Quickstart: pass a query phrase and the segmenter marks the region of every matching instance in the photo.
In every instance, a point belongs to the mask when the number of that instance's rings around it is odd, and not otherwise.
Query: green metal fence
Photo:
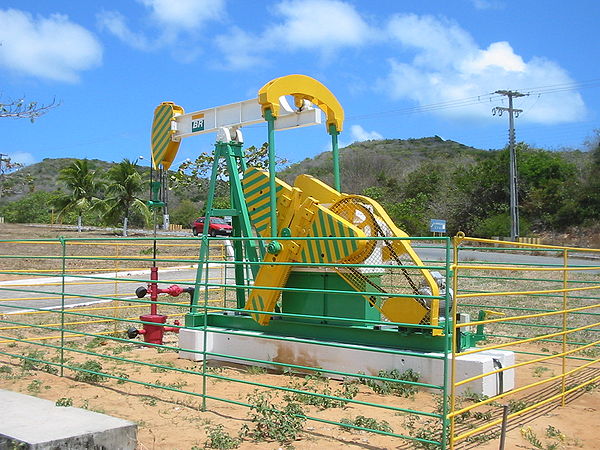
[[[452,301],[447,294],[436,299],[447,301],[439,325],[392,323],[372,313],[372,306],[358,305],[361,313],[351,317],[303,313],[302,297],[322,298],[325,305],[347,300],[349,289],[297,286],[280,289],[294,307],[290,313],[284,308],[274,311],[270,327],[249,326],[248,312],[240,302],[240,292],[247,294],[253,287],[250,274],[253,262],[232,260],[222,238],[157,238],[157,258],[152,257],[153,238],[59,239],[0,241],[0,355],[1,385],[11,389],[11,383],[47,372],[44,377],[60,376],[99,385],[108,393],[124,384],[148,403],[165,393],[170,400],[206,411],[226,411],[243,422],[222,422],[233,433],[244,423],[248,426],[247,439],[258,436],[252,432],[263,417],[314,422],[303,426],[325,439],[341,441],[354,437],[339,430],[370,432],[372,436],[426,448],[446,448],[448,427],[449,357],[452,350],[448,308]],[[253,358],[227,351],[210,351],[206,341],[210,336],[247,337],[250,331],[257,344],[279,342],[282,346],[307,345],[349,353],[370,350],[399,359],[413,355],[406,347],[435,350],[421,356],[436,361],[443,374],[439,383],[426,382],[427,374],[385,366],[371,367],[366,372],[320,367],[309,359],[284,362],[277,358]],[[408,261],[403,266],[378,264],[352,266],[367,273],[376,273],[380,287],[361,293],[376,298],[375,305],[390,295],[432,301],[432,295],[416,294],[407,288],[406,277],[418,278],[418,268]],[[203,341],[199,349],[181,348],[177,332],[165,333],[162,345],[128,338],[125,330],[154,324],[138,317],[147,313],[152,303],[169,319],[167,324],[173,331],[196,329]],[[196,289],[196,304],[191,304],[187,293],[175,298],[161,294],[156,302],[134,296],[136,288],[151,283],[149,266],[158,265],[159,287],[175,284]],[[441,248],[441,261],[427,263],[427,269],[441,272],[450,286],[451,242],[446,238],[435,238],[434,243]],[[133,409],[125,417],[142,423],[142,429],[151,427],[145,408]],[[310,270],[317,273],[333,270],[333,264],[292,264],[295,270]],[[209,247],[209,258],[198,266],[198,250],[200,243]],[[237,284],[232,276],[236,269],[248,274],[245,284]],[[191,361],[177,358],[181,350],[192,356]],[[421,239],[411,239],[416,246]]]

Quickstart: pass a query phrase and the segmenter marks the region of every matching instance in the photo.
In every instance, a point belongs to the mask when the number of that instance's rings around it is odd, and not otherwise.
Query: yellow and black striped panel
[[[270,236],[270,198],[269,175],[267,171],[257,168],[251,167],[246,170],[242,183],[244,195],[250,219],[252,224],[260,235],[264,237]],[[284,191],[288,192],[291,197],[292,188],[286,183],[276,178],[276,186],[277,198]]]
[[[363,245],[367,242],[359,239],[365,237],[363,233],[357,228],[341,217],[322,206],[318,205],[316,216],[312,223],[308,236],[322,239],[310,239],[303,242],[300,258],[300,262],[311,262],[328,263],[340,261],[346,258],[358,250]],[[326,239],[329,237],[345,237],[350,239]]]
[[[155,109],[152,130],[151,141],[152,157],[154,165],[157,169],[162,162],[164,168],[168,169],[173,161],[178,150],[180,143],[171,140],[171,136],[173,132],[171,128],[171,122],[176,112],[182,114],[183,109],[171,102],[163,102]]]

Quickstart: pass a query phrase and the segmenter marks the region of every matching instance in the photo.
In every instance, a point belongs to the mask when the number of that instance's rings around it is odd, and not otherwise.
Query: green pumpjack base
[[[200,314],[188,313],[185,318],[185,327],[190,328],[201,328],[207,326],[238,330],[256,331],[266,333],[273,336],[290,337],[320,341],[330,341],[340,343],[360,345],[368,345],[387,348],[413,350],[425,352],[444,352],[446,344],[444,335],[432,336],[432,329],[423,329],[418,331],[414,329],[399,330],[395,327],[382,325],[366,326],[342,326],[325,323],[315,323],[296,320],[273,318],[267,326],[262,326],[247,315],[216,313]]]

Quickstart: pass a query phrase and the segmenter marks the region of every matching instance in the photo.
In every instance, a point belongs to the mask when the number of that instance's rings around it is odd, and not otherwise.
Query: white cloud
[[[269,28],[269,35],[276,38],[279,46],[281,41],[290,49],[333,49],[348,46],[359,46],[369,39],[370,31],[368,26],[352,5],[338,0],[287,0],[278,4],[275,8],[276,13],[284,20],[273,28]]]
[[[456,24],[433,16],[397,15],[391,19],[388,28],[391,38],[414,55],[410,63],[401,62],[396,58],[389,58],[390,74],[381,84],[393,98],[408,98],[422,105],[439,104],[445,102],[453,102],[503,89],[523,89],[574,82],[565,71],[556,63],[544,58],[534,57],[527,61],[517,54],[508,42],[496,42],[483,49],[478,46],[470,35]],[[528,103],[522,98],[517,106],[525,110],[521,120],[547,124],[573,121],[581,119],[585,113],[585,106],[580,94],[572,92],[559,92],[546,96],[542,96],[534,102]],[[488,118],[492,104],[472,102],[468,105],[463,104],[459,107],[434,110],[436,113],[458,118]],[[532,109],[526,109],[528,104],[532,105]]]
[[[475,8],[481,10],[496,10],[505,8],[505,3],[503,1],[495,0],[472,0],[472,3]]]
[[[220,35],[215,38],[216,46],[221,49],[221,54],[224,59],[224,64],[227,68],[235,70],[257,66],[265,62],[263,55],[264,51],[268,49],[268,41],[257,38],[251,34],[237,27],[232,27],[226,35]],[[235,52],[230,50],[235,48]]]
[[[160,31],[152,33],[153,38],[148,38],[149,34],[133,31],[128,25],[124,16],[117,11],[105,11],[97,15],[98,24],[100,28],[106,30],[128,45],[139,50],[151,50],[173,44],[184,34],[193,34],[202,29],[206,22],[221,19],[225,14],[225,0],[137,0],[148,9],[148,18]],[[189,51],[184,54],[189,56]]]
[[[379,133],[375,131],[366,131],[362,126],[358,125],[351,125],[350,130],[351,136],[354,141],[359,141],[374,140],[383,139],[383,136]]]
[[[97,15],[98,24],[100,28],[108,31],[130,46],[139,50],[149,50],[152,46],[143,34],[133,32],[127,25],[125,17],[120,13],[116,11],[103,11]]]
[[[151,9],[151,18],[165,28],[171,28],[193,30],[201,26],[204,22],[221,18],[224,14],[225,0],[139,0],[142,4]]]
[[[224,55],[229,68],[240,69],[249,67],[264,59],[265,52],[313,50],[327,56],[334,50],[346,47],[357,47],[365,44],[374,39],[375,34],[352,5],[339,0],[285,0],[274,6],[273,11],[280,21],[266,25],[262,32],[254,34],[237,29],[217,37],[216,43]],[[234,48],[235,52],[230,51]]]
[[[38,16],[34,18],[31,14],[15,9],[0,10],[0,40],[2,47],[0,54],[0,65],[17,72],[37,77],[69,82],[76,82],[79,78],[79,72],[92,68],[100,64],[102,59],[102,47],[92,33],[83,27],[69,20],[68,16],[60,14],[53,14],[47,17]]]
[[[35,163],[36,161],[35,157],[30,153],[26,152],[12,152],[14,153],[9,153],[9,157],[13,163],[19,163],[25,166]]]

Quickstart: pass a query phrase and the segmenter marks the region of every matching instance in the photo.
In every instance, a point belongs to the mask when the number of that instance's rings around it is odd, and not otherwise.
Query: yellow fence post
[[[566,361],[567,339],[567,322],[568,296],[567,290],[568,286],[568,264],[568,249],[564,248],[563,251],[563,290],[564,288],[562,306],[563,310],[562,321],[562,329],[563,333],[562,338],[562,372],[561,391],[562,395],[561,400],[561,405],[565,406],[566,398],[565,400],[566,377]]]
[[[450,391],[450,421],[449,444],[450,449],[454,449],[455,423],[455,417],[453,414],[456,407],[455,394],[456,396],[456,354],[458,353],[456,336],[458,331],[457,322],[455,318],[452,323],[452,353],[451,368]],[[453,251],[452,274],[453,275],[452,284],[453,293],[451,314],[456,318],[457,307],[458,278],[459,252],[458,246],[464,237],[464,233],[460,232],[452,239]]]

